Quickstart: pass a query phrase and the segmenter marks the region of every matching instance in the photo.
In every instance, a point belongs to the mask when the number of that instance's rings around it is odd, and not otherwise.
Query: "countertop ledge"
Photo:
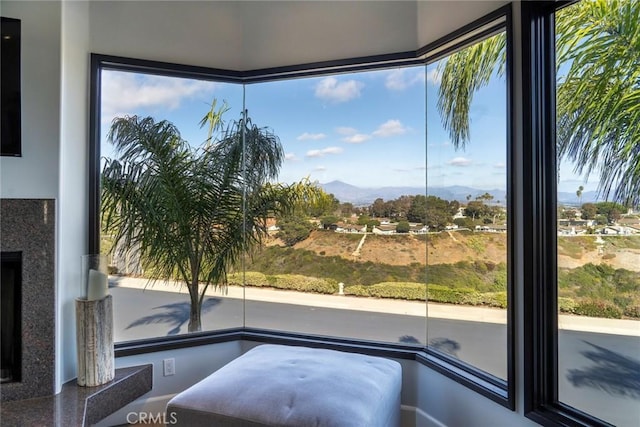
[[[93,387],[79,387],[75,379],[64,384],[60,393],[55,395],[31,399],[6,402],[1,403],[0,418],[3,426],[21,426],[25,425],[54,426],[90,426],[143,395],[152,389],[153,375],[153,364],[143,365],[115,369],[115,379],[106,384]]]

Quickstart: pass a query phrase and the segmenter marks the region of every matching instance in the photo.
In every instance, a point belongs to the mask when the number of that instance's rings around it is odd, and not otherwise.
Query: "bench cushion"
[[[401,367],[399,363],[385,358],[321,349],[266,344],[254,348],[175,397],[167,405],[167,417],[173,416],[180,425],[237,427],[241,426],[342,427],[385,427],[400,426]]]

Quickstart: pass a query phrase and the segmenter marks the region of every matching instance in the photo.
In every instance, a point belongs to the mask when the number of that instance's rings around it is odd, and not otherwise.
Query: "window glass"
[[[102,69],[101,94],[102,252],[109,255],[111,293],[114,298],[116,342],[238,327],[245,327],[429,347],[439,353],[479,369],[501,380],[507,379],[508,188],[507,183],[508,154],[504,32],[428,65],[281,80],[240,85]],[[469,71],[480,80],[471,97],[458,103]],[[208,113],[221,113],[217,127],[199,124]],[[114,242],[123,223],[129,231],[116,246]],[[468,104],[467,110],[446,110],[448,105]],[[193,279],[193,267],[199,266],[199,286]],[[461,117],[470,123],[466,132],[457,121]],[[203,283],[211,282],[203,296]]]
[[[630,426],[640,424],[640,287],[640,170],[638,98],[640,93],[640,71],[637,50],[629,47],[638,45],[638,2],[583,1],[560,10],[556,14],[557,86],[558,225],[558,396],[560,401],[615,425]]]
[[[427,243],[427,281],[429,289],[428,320],[428,343],[435,349],[481,369],[501,379],[507,379],[507,285],[508,273],[507,252],[508,238],[507,217],[509,210],[507,194],[507,109],[506,82],[504,71],[506,34],[501,33],[470,46],[427,66],[427,182],[426,215],[429,234],[425,235]]]
[[[191,302],[186,284],[177,270],[171,273],[160,272],[142,257],[140,244],[128,244],[126,239],[114,246],[115,228],[105,229],[107,223],[105,194],[110,189],[114,193],[118,183],[136,182],[128,191],[122,185],[118,197],[122,197],[111,216],[113,225],[120,219],[129,218],[127,224],[134,233],[143,229],[131,223],[142,218],[161,218],[154,233],[148,233],[148,239],[156,240],[150,247],[175,247],[184,259],[188,249],[167,239],[180,235],[176,229],[188,212],[211,208],[211,200],[203,199],[193,191],[193,186],[204,185],[192,178],[193,168],[187,168],[186,156],[180,160],[179,152],[201,156],[209,130],[198,124],[211,108],[212,101],[217,100],[217,108],[226,103],[228,110],[222,116],[227,125],[240,118],[242,111],[242,86],[231,84],[109,70],[101,70],[101,91],[100,144],[102,180],[102,231],[100,244],[101,252],[108,255],[110,269],[109,284],[114,306],[114,338],[116,342],[181,334],[189,332]],[[215,330],[243,326],[242,289],[233,287],[224,293],[209,287],[202,301],[201,330]],[[118,150],[110,138],[123,144],[131,142],[130,151]],[[196,234],[183,232],[181,242],[186,242]],[[222,126],[213,137],[219,138],[225,133]],[[176,130],[160,124],[165,120],[174,125]],[[182,147],[176,142],[178,136],[185,141]],[[172,277],[179,280],[168,282],[162,279]],[[154,283],[148,280],[153,277],[161,277]],[[241,198],[237,205],[242,210]],[[218,197],[215,192],[210,197]]]
[[[425,68],[420,66],[363,72],[251,84],[245,89],[248,114],[257,125],[270,127],[280,139],[286,157],[276,181],[288,184],[307,180],[323,192],[321,199],[298,207],[293,211],[269,218],[269,238],[246,259],[246,326],[330,336],[420,345],[426,345],[425,267],[427,226],[418,202],[425,197]]]

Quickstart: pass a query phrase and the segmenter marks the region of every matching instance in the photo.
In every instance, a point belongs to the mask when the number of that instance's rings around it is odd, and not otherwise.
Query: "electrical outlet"
[[[164,376],[171,376],[175,374],[175,359],[173,358],[163,359],[163,372]]]

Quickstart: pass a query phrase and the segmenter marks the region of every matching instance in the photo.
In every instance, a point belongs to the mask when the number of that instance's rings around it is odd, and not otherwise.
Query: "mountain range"
[[[365,188],[356,186],[337,180],[318,185],[326,192],[332,194],[341,202],[350,202],[357,206],[364,206],[372,204],[375,199],[380,198],[386,201],[396,199],[403,195],[411,195],[426,194],[435,196],[449,201],[456,200],[462,203],[467,201],[467,196],[471,194],[471,201],[483,194],[488,193],[493,196],[493,202],[504,204],[506,199],[506,191],[499,189],[480,189],[463,186],[431,187],[425,187],[396,186],[373,188]],[[558,192],[558,203],[578,205],[580,201],[575,193]],[[581,203],[597,202],[595,191],[583,192]]]

